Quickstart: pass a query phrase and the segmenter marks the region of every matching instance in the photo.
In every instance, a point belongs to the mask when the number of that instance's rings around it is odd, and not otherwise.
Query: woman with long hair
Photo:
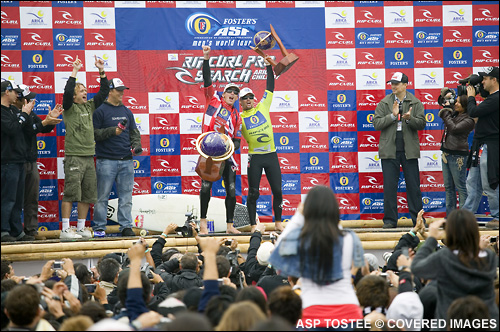
[[[340,219],[339,205],[333,192],[329,187],[321,186],[315,186],[309,191],[303,206],[299,205],[297,211],[278,240],[277,246],[271,255],[270,261],[274,268],[289,276],[300,277],[302,281],[301,294],[303,311],[302,322],[312,321],[319,322],[315,327],[339,327],[339,323],[347,327],[347,323],[359,320],[363,317],[351,280],[351,266],[360,267],[364,266],[363,250],[359,238],[352,232],[343,230],[339,225]]]
[[[475,295],[482,299],[489,308],[490,318],[496,320],[498,328],[499,311],[495,302],[494,281],[496,277],[498,258],[493,251],[480,249],[480,236],[476,218],[472,212],[464,209],[459,209],[451,212],[446,220],[435,221],[429,227],[428,237],[423,245],[417,252],[411,264],[411,270],[415,276],[424,279],[437,280],[437,299],[435,319],[447,319],[447,309],[455,299],[471,295]],[[436,251],[438,238],[442,238],[444,234],[446,247]],[[439,228],[445,224],[445,230]]]
[[[466,177],[466,172],[468,156],[469,152],[468,137],[474,128],[475,122],[467,113],[467,95],[462,95],[457,98],[454,105],[449,102],[453,100],[453,90],[444,88],[441,94],[444,98],[440,100],[443,107],[438,114],[442,119],[444,124],[444,129],[441,141],[442,159],[442,168],[444,183],[446,194],[446,215],[448,216],[457,206],[457,191],[458,197],[459,208],[462,208],[467,198]]]

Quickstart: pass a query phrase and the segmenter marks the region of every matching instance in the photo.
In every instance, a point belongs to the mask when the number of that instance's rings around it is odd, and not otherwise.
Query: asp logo
[[[237,19],[233,18],[225,18],[222,23],[216,18],[210,14],[197,12],[191,15],[187,19],[185,25],[186,31],[193,36],[205,36],[212,35],[215,37],[243,37],[250,36],[254,30],[254,27],[258,20],[254,18]]]

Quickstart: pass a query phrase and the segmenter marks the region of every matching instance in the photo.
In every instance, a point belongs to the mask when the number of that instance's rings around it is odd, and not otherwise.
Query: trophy
[[[288,53],[281,40],[278,36],[274,29],[272,25],[270,25],[271,32],[265,31],[261,31],[257,33],[254,37],[254,42],[256,45],[255,47],[251,47],[254,51],[264,58],[268,56],[262,51],[265,51],[273,48],[277,42],[279,46],[283,57],[278,64],[269,57],[266,60],[270,62],[274,69],[276,76],[278,76],[287,71],[299,58],[299,57],[292,53]]]
[[[232,156],[234,152],[234,143],[230,137],[223,133],[214,131],[210,131],[201,134],[196,141],[196,148],[199,154],[200,154],[195,171],[204,180],[214,182],[221,178],[224,167],[224,161]]]

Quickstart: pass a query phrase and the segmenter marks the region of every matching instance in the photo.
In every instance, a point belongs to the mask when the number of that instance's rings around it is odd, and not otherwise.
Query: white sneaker
[[[60,239],[82,239],[82,236],[76,233],[76,229],[72,227],[69,228],[61,231],[60,234]]]
[[[77,229],[76,234],[81,236],[83,238],[90,238],[94,236],[89,228],[84,228],[80,230],[78,230]]]

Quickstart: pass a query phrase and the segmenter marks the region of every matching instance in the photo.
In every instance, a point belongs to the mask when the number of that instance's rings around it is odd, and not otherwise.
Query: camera
[[[184,225],[176,228],[175,232],[183,236],[184,237],[192,237],[193,235],[193,230],[190,224],[197,217],[193,215],[193,212],[187,212],[185,215],[187,219],[186,220]]]
[[[438,98],[438,104],[442,107],[448,107],[453,108],[455,104],[456,100],[456,94],[454,90],[450,88],[445,87],[441,89],[441,93]],[[447,95],[451,93],[451,97]]]
[[[226,246],[231,246],[232,242],[232,240],[226,240],[224,244]]]
[[[490,243],[496,243],[498,239],[498,236],[494,236],[496,237],[491,237],[490,239]]]
[[[65,263],[61,261],[55,261],[53,264],[52,268],[55,270],[59,270],[62,269],[62,265]]]
[[[489,94],[484,88],[482,84],[482,77],[476,74],[473,74],[468,77],[464,79],[457,81],[461,84],[457,86],[457,96],[466,95],[467,95],[467,83],[475,88],[475,95],[479,94],[484,98],[488,96]]]
[[[240,272],[241,272],[241,270],[238,261],[238,256],[240,252],[239,248],[234,250],[236,251],[232,251],[227,254],[226,257],[229,261],[231,268],[230,278],[233,283],[238,287],[243,288],[243,277]]]
[[[151,267],[148,262],[145,265],[141,267],[141,272],[144,272],[148,279],[153,279],[154,276],[153,275],[151,271]]]
[[[97,285],[95,284],[86,284],[84,285],[86,289],[89,294],[92,293],[94,293],[96,289]]]

